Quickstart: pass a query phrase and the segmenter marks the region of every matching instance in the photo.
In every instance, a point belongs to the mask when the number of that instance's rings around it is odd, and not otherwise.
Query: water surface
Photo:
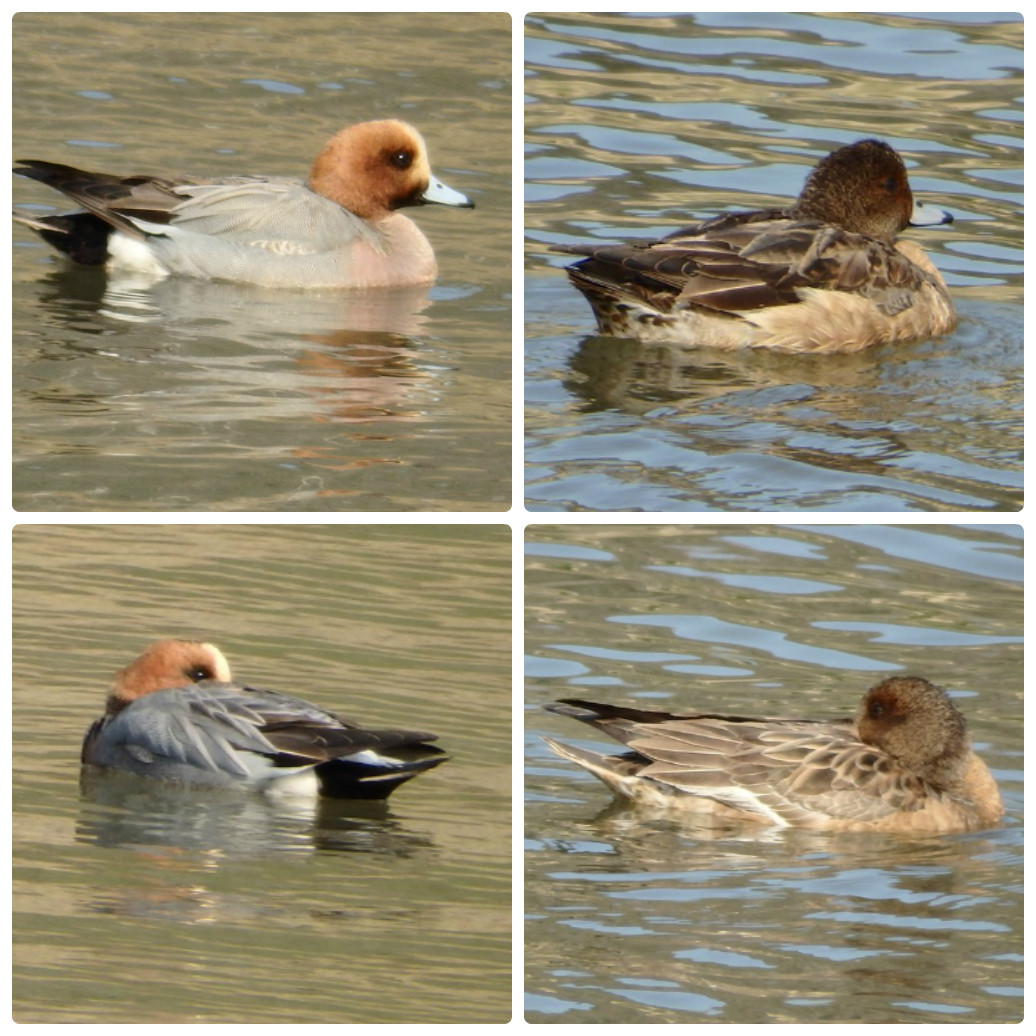
[[[1022,1018],[1023,886],[1022,532],[1013,527],[707,526],[530,526],[527,532],[526,1019],[539,1023],[1018,1022]],[[732,829],[715,835],[614,803],[603,783],[549,752],[541,735],[596,749],[609,741],[586,726],[542,710],[545,703],[568,696],[649,708],[837,718],[850,714],[865,690],[886,676],[914,673],[947,687],[966,716],[974,743],[999,782],[1008,814],[1000,828],[969,834],[919,838]]]
[[[510,531],[505,527],[148,526],[20,526],[14,539],[13,834],[14,1017],[21,1022],[239,1022],[328,1023],[502,1022],[511,1012],[511,826]],[[164,635],[211,639],[224,650],[238,678],[300,696],[372,727],[397,725],[437,733],[451,760],[396,790],[384,810],[370,804],[327,802],[321,808],[249,795],[185,790],[142,779],[99,779],[80,786],[79,748],[85,729],[101,712],[112,674],[150,641]]]
[[[431,289],[359,293],[278,291],[176,278],[152,288],[109,280],[98,270],[69,269],[30,231],[15,229],[13,306],[14,495],[19,510],[426,511],[506,509],[510,502],[510,337],[511,113],[509,20],[503,15],[467,15],[461,32],[453,15],[19,14],[14,21],[14,142],[16,157],[45,159],[112,173],[305,175],[315,154],[343,125],[391,116],[413,122],[425,136],[436,175],[475,201],[475,210],[428,206],[410,211],[436,250],[441,276]],[[57,193],[18,176],[14,188],[17,209],[41,214],[69,209]]]
[[[1022,498],[1022,23],[1016,15],[732,14],[678,15],[548,15],[526,21],[526,305],[527,505],[534,510],[657,511],[765,510],[866,511],[1018,510]],[[562,273],[566,258],[548,252],[555,243],[650,239],[725,210],[787,205],[819,158],[846,143],[879,135],[905,154],[914,192],[955,215],[953,226],[909,233],[927,249],[947,280],[962,319],[956,331],[940,340],[873,349],[855,356],[803,357],[753,351],[719,352],[596,337],[591,309]]]

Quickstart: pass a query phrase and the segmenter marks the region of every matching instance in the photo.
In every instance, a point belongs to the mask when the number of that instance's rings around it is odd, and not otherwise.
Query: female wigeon
[[[140,657],[118,673],[103,716],[91,725],[85,737],[81,755],[82,763],[180,783],[221,787],[240,786],[274,794],[321,795],[334,798],[384,799],[402,783],[448,759],[443,751],[429,744],[437,735],[401,730],[367,730],[296,698],[232,682],[230,668],[223,654],[213,644],[165,639],[150,646]]]
[[[675,714],[603,705],[572,699],[545,706],[548,710],[586,722],[631,748],[624,755],[602,755],[546,739],[553,751],[587,769],[617,794],[638,802],[679,810],[708,823],[751,821],[781,826],[832,830],[940,833],[978,829],[994,825],[1004,813],[998,788],[986,765],[971,749],[963,717],[941,689],[918,677],[895,677],[879,683],[864,696],[853,720],[829,721],[735,717],[711,714]]]
[[[144,176],[118,177],[37,160],[21,161],[14,171],[56,188],[88,211],[36,219],[16,217],[73,260],[90,265],[107,264],[161,278],[170,274],[292,288],[376,288],[431,283],[438,272],[432,247],[416,225],[397,209],[428,203],[472,207],[472,202],[431,175],[424,141],[414,128],[399,120],[385,120],[357,124],[334,135],[315,159],[308,180],[254,176],[203,179]]]
[[[720,348],[765,347],[804,352],[856,351],[875,344],[926,338],[948,332],[957,324],[954,306],[941,275],[918,245],[894,239],[907,225],[928,225],[953,221],[949,214],[915,205],[903,161],[891,146],[877,140],[863,140],[831,153],[811,172],[797,201],[789,209],[726,213],[651,243],[607,246],[579,245],[559,246],[556,250],[589,257],[567,269],[572,282],[589,299],[602,334]]]

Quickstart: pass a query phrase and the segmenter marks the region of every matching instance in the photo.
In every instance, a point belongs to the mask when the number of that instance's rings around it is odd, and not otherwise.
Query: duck
[[[866,138],[827,154],[811,171],[797,200],[789,208],[728,212],[647,243],[609,245],[561,244],[552,250],[586,257],[566,269],[569,279],[591,304],[601,335],[721,349],[764,348],[800,353],[857,352],[876,345],[927,339],[950,332],[958,320],[943,277],[918,243],[896,238],[907,226],[931,226],[953,222],[950,213],[915,202],[902,158],[887,142]]]
[[[433,248],[413,221],[397,210],[431,203],[473,208],[473,202],[432,175],[424,141],[413,125],[391,118],[352,125],[333,136],[315,158],[307,180],[249,175],[214,178],[162,177],[149,175],[117,176],[39,160],[20,160],[13,171],[53,188],[75,201],[84,211],[38,218],[16,215],[15,220],[37,232],[50,245],[79,264],[146,275],[156,281],[172,275],[294,289],[370,289],[429,284],[436,280],[437,266]]]
[[[811,719],[753,718],[707,713],[670,713],[566,699],[545,706],[548,710],[586,723],[629,747],[622,755],[605,755],[545,738],[554,753],[588,770],[620,797],[713,826],[727,826],[741,823],[832,831],[863,831],[938,834],[977,830],[994,826],[1004,814],[996,779],[971,747],[963,716],[943,690],[921,677],[892,677],[880,682],[865,693],[853,718],[831,721]]]
[[[382,800],[411,778],[448,760],[445,751],[431,744],[437,735],[400,729],[367,729],[298,698],[234,681],[225,655],[211,643],[166,638],[152,644],[116,675],[102,716],[89,727],[83,741],[80,760],[85,767],[119,771],[185,785],[248,789],[272,795]]]

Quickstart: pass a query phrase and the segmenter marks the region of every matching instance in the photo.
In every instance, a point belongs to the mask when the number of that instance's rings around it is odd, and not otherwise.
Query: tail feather
[[[62,254],[83,265],[98,266],[104,265],[108,258],[108,241],[115,228],[90,212],[81,212],[35,218],[17,214],[13,217],[16,222],[33,230],[49,245]]]
[[[327,797],[353,799],[385,799],[398,787],[424,771],[431,769],[448,760],[449,756],[442,750],[426,744],[415,744],[401,747],[391,753],[366,752],[331,760],[316,767],[316,773],[321,783],[321,793]]]

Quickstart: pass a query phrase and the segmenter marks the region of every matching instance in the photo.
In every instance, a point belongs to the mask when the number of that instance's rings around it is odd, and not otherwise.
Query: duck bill
[[[433,176],[429,180],[428,186],[423,192],[420,197],[421,202],[441,204],[459,207],[474,207],[474,203],[461,193],[449,187]]]
[[[915,202],[909,221],[910,225],[919,227],[945,224],[953,222],[953,217],[950,213],[932,206],[925,205],[920,202]]]

